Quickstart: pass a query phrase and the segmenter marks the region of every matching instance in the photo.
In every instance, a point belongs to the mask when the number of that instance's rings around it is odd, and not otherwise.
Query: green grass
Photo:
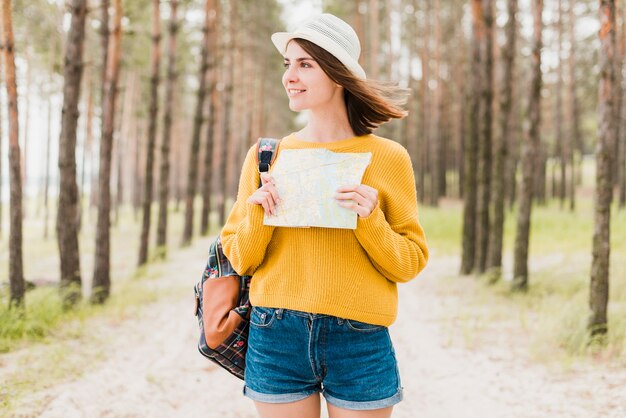
[[[28,261],[27,280],[43,280],[51,282],[26,292],[25,311],[8,310],[8,287],[3,285],[0,292],[0,353],[4,353],[0,365],[0,417],[13,416],[19,406],[29,395],[63,381],[75,378],[91,370],[106,358],[106,336],[98,332],[101,322],[117,324],[136,317],[145,306],[158,300],[179,299],[190,292],[190,284],[177,277],[156,280],[172,273],[172,268],[166,264],[152,244],[155,237],[151,237],[150,263],[138,269],[136,265],[139,230],[139,220],[135,221],[131,210],[127,208],[121,212],[117,225],[112,228],[111,264],[112,294],[104,305],[92,305],[88,303],[88,288],[83,291],[85,298],[73,309],[64,311],[54,277],[58,275],[58,251],[54,239],[41,240],[43,223],[25,222],[25,242],[34,243],[24,248],[24,258]],[[87,223],[81,234],[81,268],[86,289],[89,285],[92,268],[94,228]],[[169,218],[170,226],[168,238],[169,255],[179,250],[182,227],[182,212],[176,214],[172,211]],[[5,272],[7,260],[4,252],[0,252],[0,259]],[[45,400],[30,400],[26,403],[39,402]],[[0,247],[8,245],[4,240]]]
[[[81,269],[83,284],[83,300],[75,309],[63,311],[57,285],[60,268],[57,243],[54,234],[54,212],[50,215],[48,229],[49,235],[47,239],[43,238],[44,226],[42,213],[38,218],[34,202],[30,201],[27,207],[27,216],[23,225],[24,243],[24,275],[26,280],[41,284],[26,293],[24,311],[8,309],[8,283],[5,275],[8,271],[8,225],[5,218],[3,237],[0,241],[0,353],[11,351],[25,344],[45,340],[48,336],[55,335],[63,324],[102,314],[110,315],[121,309],[153,300],[158,296],[136,281],[140,279],[148,279],[159,275],[158,269],[136,266],[138,253],[141,216],[128,207],[121,208],[118,217],[111,230],[111,298],[104,307],[92,306],[87,302],[93,269],[95,246],[95,234],[96,212],[94,207],[84,213],[83,228],[80,235]],[[168,218],[168,244],[170,253],[180,247],[183,225],[184,206],[177,214],[171,206]],[[163,249],[154,249],[158,206],[153,205],[149,263],[154,264],[166,259]],[[199,226],[199,199],[196,208],[197,217],[195,224],[197,230]]]
[[[467,306],[461,307],[459,312],[464,344],[473,347],[482,332],[514,318],[520,330],[529,336],[533,359],[540,361],[555,361],[567,365],[578,361],[603,359],[617,361],[626,364],[626,284],[623,273],[626,262],[626,211],[618,211],[615,204],[612,208],[611,231],[610,289],[608,312],[609,332],[603,345],[590,344],[587,328],[589,288],[593,227],[593,201],[589,196],[578,200],[576,211],[561,210],[558,202],[551,202],[544,206],[533,206],[529,254],[529,290],[525,293],[512,293],[510,287],[512,256],[515,234],[517,211],[509,211],[506,215],[504,245],[504,278],[494,286],[489,284],[487,276],[479,278],[480,286],[466,297]],[[460,255],[462,223],[462,203],[455,201],[443,201],[439,208],[421,206],[420,220],[425,230],[432,257],[440,255]],[[442,285],[453,291],[458,285],[458,272],[451,272],[452,277],[441,279]]]

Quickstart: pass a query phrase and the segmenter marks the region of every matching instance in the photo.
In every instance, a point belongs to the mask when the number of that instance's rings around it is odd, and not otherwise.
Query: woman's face
[[[306,52],[305,52],[297,42],[291,40],[288,44],[284,57],[285,72],[282,78],[283,84],[289,98],[289,105],[290,109],[297,112],[308,109],[314,110],[343,103],[342,88],[333,82],[314,59]]]

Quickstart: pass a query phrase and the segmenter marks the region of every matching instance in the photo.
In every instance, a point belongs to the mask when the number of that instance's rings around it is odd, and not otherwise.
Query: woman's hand
[[[275,185],[275,179],[268,173],[260,173],[261,185],[247,200],[249,203],[261,205],[268,216],[275,214],[275,207],[280,201]]]
[[[335,196],[335,198],[340,206],[350,209],[357,213],[359,217],[364,218],[369,216],[375,208],[378,203],[378,190],[366,185],[360,184],[362,185],[356,185],[344,186],[337,189]]]

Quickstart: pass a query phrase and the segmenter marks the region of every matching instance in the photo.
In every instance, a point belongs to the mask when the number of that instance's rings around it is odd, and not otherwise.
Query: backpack
[[[249,300],[249,292],[251,276],[239,276],[223,252],[219,235],[209,247],[209,257],[200,281],[194,286],[195,300],[195,310],[200,330],[198,349],[201,354],[240,379],[244,380],[245,358],[249,328],[249,320],[251,308]],[[257,157],[259,172],[267,172],[275,158],[280,140],[269,138],[260,138],[257,143]]]

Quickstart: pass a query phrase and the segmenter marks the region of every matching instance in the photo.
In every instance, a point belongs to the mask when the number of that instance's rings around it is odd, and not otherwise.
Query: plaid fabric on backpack
[[[210,246],[208,260],[200,281],[194,286],[195,300],[195,314],[199,323],[200,333],[198,348],[201,354],[222,367],[240,379],[244,378],[245,363],[251,306],[249,300],[249,292],[251,276],[239,276],[223,252],[219,235]],[[280,140],[262,137],[257,143],[257,152],[259,172],[267,172],[275,157]]]

